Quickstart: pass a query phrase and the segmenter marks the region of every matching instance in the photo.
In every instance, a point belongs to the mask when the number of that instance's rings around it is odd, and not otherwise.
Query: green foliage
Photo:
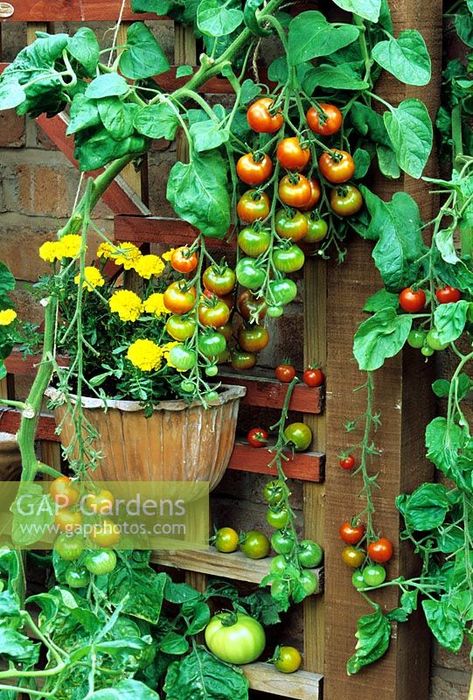
[[[355,654],[347,661],[347,671],[349,675],[357,674],[361,669],[382,657],[386,652],[389,646],[391,631],[391,626],[389,621],[382,611],[379,605],[376,605],[373,613],[360,617],[357,622],[357,630],[355,634],[357,641]]]
[[[431,60],[424,40],[421,34],[415,30],[404,30],[397,39],[392,37],[375,45],[372,52],[373,59],[383,68],[392,74],[403,83],[422,86],[428,84],[431,78]]]
[[[408,315],[402,316],[396,314],[395,308],[383,308],[361,324],[355,334],[353,347],[354,355],[358,362],[360,369],[370,371],[380,368],[386,359],[394,356],[401,350],[405,343],[412,326],[412,320]]]

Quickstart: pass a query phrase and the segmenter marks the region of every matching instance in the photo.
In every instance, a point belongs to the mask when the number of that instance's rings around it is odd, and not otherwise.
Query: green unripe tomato
[[[384,567],[378,564],[366,566],[363,572],[363,578],[366,586],[373,587],[381,585],[385,581],[386,577],[386,571]]]
[[[418,329],[413,329],[409,334],[407,340],[408,345],[414,348],[418,349],[422,348],[425,342],[426,336],[426,332]]]
[[[357,589],[362,589],[366,587],[366,584],[364,579],[363,572],[359,569],[358,569],[353,572],[352,577],[352,582],[353,586]]]
[[[78,568],[72,568],[67,570],[65,578],[66,578],[66,583],[72,588],[82,588],[88,585],[90,581],[90,575],[88,570],[84,567],[80,567]]]
[[[205,368],[205,372],[206,376],[213,377],[217,375],[218,373],[218,366],[216,365],[209,365],[209,366]]]
[[[282,316],[284,312],[282,306],[269,306],[267,309],[267,316],[274,318],[276,318]]]
[[[429,346],[428,345],[424,345],[421,349],[422,356],[429,357],[433,355],[435,351]]]
[[[438,331],[433,327],[428,333],[426,339],[426,344],[435,351],[440,351],[446,349],[450,343],[443,343],[440,341]]]

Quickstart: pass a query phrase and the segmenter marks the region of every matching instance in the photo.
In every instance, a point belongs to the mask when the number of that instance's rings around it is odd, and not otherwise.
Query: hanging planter
[[[138,401],[108,400],[106,404],[101,399],[82,397],[82,407],[84,416],[97,431],[99,435],[94,444],[94,449],[103,453],[103,458],[94,473],[94,479],[116,481],[124,480],[147,481],[209,481],[210,491],[215,488],[225,473],[233,448],[240,399],[246,394],[246,388],[241,386],[223,386],[215,402],[205,409],[198,400],[189,404],[182,400],[162,401],[155,405],[153,414],[148,419]],[[58,424],[62,424],[61,441],[66,448],[74,438],[75,430],[66,403],[55,406],[55,416]],[[56,389],[51,388],[45,394],[56,403],[62,396]]]

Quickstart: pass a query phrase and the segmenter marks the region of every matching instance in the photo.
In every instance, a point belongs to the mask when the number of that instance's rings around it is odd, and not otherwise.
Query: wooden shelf
[[[276,468],[268,469],[268,463],[271,459],[271,455],[266,448],[255,449],[248,444],[238,441],[235,444],[228,468],[240,471],[277,476]],[[324,479],[324,474],[325,454],[314,452],[305,452],[303,453],[294,453],[284,464],[284,470],[288,478],[311,482],[322,482]]]
[[[199,233],[197,229],[183,220],[167,217],[124,215],[117,215],[115,219],[115,241],[127,241],[137,243],[160,243],[172,246],[191,244]],[[208,237],[205,244],[211,249],[236,249],[236,237],[229,241],[225,239],[217,239]]]
[[[241,385],[247,387],[247,392],[241,403],[247,405],[277,409],[281,409],[287,392],[287,385],[275,380],[273,372],[258,370],[258,376],[241,374],[236,371],[224,369],[219,374],[219,378],[224,384]],[[321,414],[323,409],[324,388],[311,388],[301,383],[295,387],[289,407],[292,411],[311,414]]]
[[[276,670],[273,665],[266,663],[254,663],[240,667],[249,681],[250,689],[289,699],[304,700],[321,700],[322,696],[323,678],[320,674],[300,670],[292,674],[284,674]]]
[[[56,433],[56,423],[54,417],[46,414],[41,414],[39,421],[36,439],[52,442],[59,442],[60,438]],[[3,410],[0,410],[0,431],[12,434],[16,434],[19,428],[20,424],[21,415],[20,411],[11,409],[7,409]]]
[[[255,560],[250,559],[240,552],[226,553],[218,552],[213,546],[206,549],[170,551],[161,550],[154,552],[151,559],[154,564],[175,569],[181,569],[233,580],[257,584],[268,574],[273,557],[267,557],[263,559]],[[311,569],[318,581],[318,594],[323,590],[323,567]]]

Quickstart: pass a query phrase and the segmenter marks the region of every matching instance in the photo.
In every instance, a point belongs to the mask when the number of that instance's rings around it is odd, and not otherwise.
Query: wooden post
[[[325,368],[326,359],[326,265],[324,261],[313,258],[308,258],[304,267],[304,361],[306,365],[316,362]],[[323,595],[309,597],[304,602],[304,670],[323,674],[324,664],[324,638],[325,620]],[[324,505],[325,489],[324,484],[303,483],[303,502],[304,536],[323,545],[324,539]],[[324,412],[320,416],[308,415],[303,419],[312,429],[314,437],[313,449],[325,454],[326,444],[326,422]]]
[[[364,316],[360,310],[367,296],[383,286],[370,257],[372,245],[357,238],[350,241],[347,262],[344,266],[333,265],[330,270],[330,291],[327,304],[327,342],[328,346],[326,508],[325,537],[326,553],[326,657],[324,691],[324,700],[427,700],[429,691],[429,655],[430,639],[419,612],[410,622],[397,625],[387,657],[349,679],[345,669],[346,661],[354,651],[356,620],[360,615],[369,613],[371,609],[351,585],[351,571],[341,561],[340,554],[343,545],[338,536],[339,525],[363,509],[357,496],[360,485],[359,477],[353,478],[338,467],[338,455],[348,444],[359,441],[360,432],[346,434],[343,422],[362,413],[365,407],[363,391],[353,394],[352,390],[364,382],[364,376],[357,369],[352,354],[353,334]],[[418,351],[408,350],[387,362],[383,368],[375,373],[375,407],[382,412],[382,425],[376,436],[376,442],[383,450],[381,458],[373,460],[373,472],[379,471],[381,489],[375,495],[375,527],[397,544],[395,557],[388,567],[388,576],[393,578],[401,574],[408,576],[418,570],[419,561],[407,543],[398,544],[401,524],[394,500],[399,493],[410,492],[420,483],[433,477],[433,466],[425,460],[424,430],[433,413],[433,400],[430,388],[430,369]],[[401,85],[385,75],[376,91],[394,103],[416,95],[427,103],[434,118],[438,103],[441,63],[442,2],[419,3],[414,0],[401,0],[391,4],[396,35],[403,29],[416,28],[425,36],[433,61],[433,78],[430,85],[423,89]],[[420,180],[407,177],[392,183],[380,178],[374,185],[381,198],[389,199],[395,191],[407,191],[419,202],[425,221],[431,218],[435,202],[428,194],[428,186]],[[396,607],[398,599],[395,589],[386,589],[374,597],[386,609]]]

